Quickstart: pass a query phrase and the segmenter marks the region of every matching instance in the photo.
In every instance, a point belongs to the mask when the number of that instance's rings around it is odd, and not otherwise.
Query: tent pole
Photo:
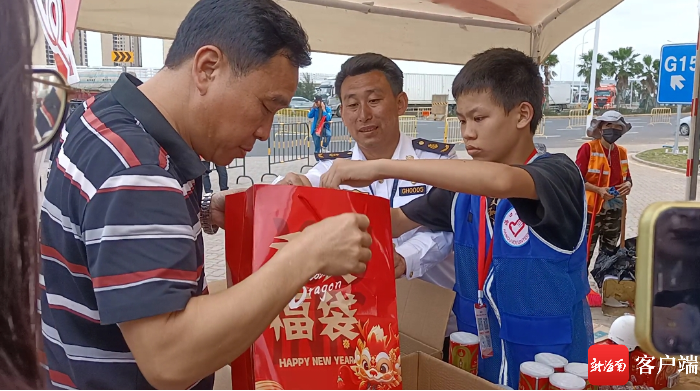
[[[581,1],[582,0],[570,0],[560,7],[557,8],[540,23],[542,28],[546,27],[549,23]]]

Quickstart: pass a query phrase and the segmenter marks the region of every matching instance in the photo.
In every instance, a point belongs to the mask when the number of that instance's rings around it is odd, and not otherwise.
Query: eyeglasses
[[[68,96],[72,89],[66,82],[62,75],[57,71],[49,69],[32,69],[32,90],[34,121],[34,131],[33,150],[39,151],[44,149],[53,143],[63,125],[65,120]]]

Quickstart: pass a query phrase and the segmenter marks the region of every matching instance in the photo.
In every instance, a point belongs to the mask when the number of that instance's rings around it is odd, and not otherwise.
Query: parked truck
[[[614,107],[617,93],[615,85],[604,85],[596,88],[595,93],[595,109],[610,109]]]
[[[433,95],[448,95],[448,104],[453,105],[455,104],[452,94],[452,84],[456,75],[409,74],[404,74],[404,81],[403,90],[407,94],[409,102],[409,108],[414,107],[431,107]],[[340,116],[339,108],[340,102],[336,95],[335,86],[335,78],[329,78],[322,81],[316,89],[316,94],[322,96],[332,109],[336,116]]]
[[[545,87],[545,91],[549,90],[548,91],[547,96],[547,100],[548,106],[552,109],[556,111],[561,111],[566,108],[571,104],[572,90],[572,83],[554,83]]]

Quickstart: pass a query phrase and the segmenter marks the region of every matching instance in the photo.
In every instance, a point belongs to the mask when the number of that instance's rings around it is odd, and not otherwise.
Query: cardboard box
[[[613,317],[618,317],[628,313],[634,313],[634,304],[636,292],[636,282],[631,280],[626,280],[618,281],[617,278],[606,278],[603,283],[601,291],[603,301],[602,306],[602,310],[603,314]]]
[[[399,327],[400,349],[402,357],[415,352],[422,352],[440,359],[442,356],[445,333],[455,298],[455,292],[425,281],[418,279],[409,280],[402,278],[396,281],[396,291]]]
[[[404,390],[498,390],[502,388],[463,370],[422,352],[405,355],[402,354],[402,377]]]

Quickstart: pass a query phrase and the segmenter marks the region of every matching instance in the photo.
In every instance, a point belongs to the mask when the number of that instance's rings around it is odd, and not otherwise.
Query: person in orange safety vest
[[[599,251],[608,254],[614,254],[617,250],[621,232],[621,223],[624,204],[632,186],[632,182],[628,163],[627,150],[623,147],[616,144],[619,138],[630,130],[632,125],[626,122],[623,116],[618,111],[608,111],[592,121],[586,133],[594,139],[582,145],[579,149],[577,154],[576,163],[581,171],[585,184],[588,213],[587,227],[589,238],[588,264],[596,246],[600,242]],[[595,215],[592,229],[590,223]]]

